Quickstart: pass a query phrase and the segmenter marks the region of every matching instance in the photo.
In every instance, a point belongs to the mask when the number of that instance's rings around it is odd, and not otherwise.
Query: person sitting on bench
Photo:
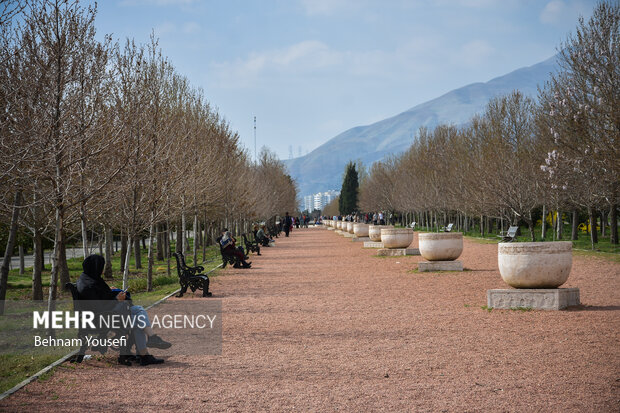
[[[266,227],[264,224],[260,226],[260,227],[257,232],[256,230],[255,236],[256,240],[263,246],[268,247],[270,242],[273,242],[273,240],[269,238],[266,234]]]
[[[242,248],[236,248],[236,240],[230,233],[227,228],[224,228],[222,232],[222,236],[217,239],[220,244],[222,248],[223,252],[234,255],[238,258],[238,262],[232,267],[237,268],[250,268],[252,263],[245,260],[248,258],[244,253]]]
[[[126,291],[113,291],[101,277],[105,263],[104,257],[97,255],[90,255],[82,262],[83,272],[78,279],[76,285],[80,299],[85,300],[95,300],[102,301],[111,300],[124,301],[128,299]],[[148,315],[142,306],[131,305],[130,309],[132,317],[136,318],[141,321],[136,322],[132,330],[140,365],[161,364],[165,360],[156,358],[148,353],[147,347],[151,347],[165,349],[170,347],[171,343],[165,341],[155,334],[150,326]],[[127,365],[131,365],[130,356],[122,354],[119,358],[119,363]],[[147,325],[143,328],[137,327],[143,322]]]

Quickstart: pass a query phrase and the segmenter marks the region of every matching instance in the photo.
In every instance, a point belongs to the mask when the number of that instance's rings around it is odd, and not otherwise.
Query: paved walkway
[[[254,257],[252,270],[227,269],[211,283],[215,298],[223,300],[224,343],[222,356],[169,356],[164,365],[143,368],[118,366],[112,361],[89,361],[74,369],[60,368],[49,380],[33,383],[0,404],[0,410],[57,411],[115,410],[120,411],[300,411],[582,411],[617,411],[620,398],[620,264],[592,258],[576,257],[567,287],[580,287],[584,309],[556,312],[486,311],[480,307],[485,305],[487,288],[505,288],[497,270],[497,245],[466,241],[462,259],[468,272],[431,274],[411,272],[421,257],[373,257],[374,252],[324,229],[295,230],[290,238],[278,238],[276,248],[265,249],[262,257]]]

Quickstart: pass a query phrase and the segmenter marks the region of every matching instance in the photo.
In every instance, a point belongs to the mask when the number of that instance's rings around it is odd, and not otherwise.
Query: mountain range
[[[425,102],[394,116],[369,125],[353,127],[332,138],[311,152],[304,156],[284,161],[291,175],[297,181],[301,196],[333,189],[340,189],[345,165],[350,161],[361,160],[366,167],[386,156],[404,152],[412,144],[412,132],[416,133],[421,126],[432,129],[439,124],[444,123],[461,126],[467,123],[473,115],[482,111],[490,99],[496,96],[519,90],[524,94],[536,98],[538,86],[542,86],[549,78],[550,73],[557,70],[557,57],[554,56],[544,61],[528,67],[524,67],[484,83],[474,83],[451,91],[435,99]]]

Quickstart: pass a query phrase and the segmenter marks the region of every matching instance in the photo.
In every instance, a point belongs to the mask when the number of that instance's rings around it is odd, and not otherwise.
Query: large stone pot
[[[409,228],[382,228],[380,232],[381,241],[384,245],[384,248],[393,249],[407,248],[413,241],[414,237],[413,229]]]
[[[498,243],[498,261],[500,273],[503,280],[509,285],[516,288],[534,288],[538,289],[549,288],[556,288],[565,283],[569,276],[572,265],[572,243],[568,241],[560,241],[556,242],[534,242]]]
[[[393,228],[393,226],[392,226],[391,226],[369,225],[369,235],[368,235],[371,240],[372,241],[377,242],[381,242],[381,229],[384,228]]]
[[[449,261],[456,260],[461,254],[463,250],[463,237],[461,232],[441,232],[439,233],[419,233],[419,249],[422,257],[429,261]]]
[[[351,234],[354,234],[354,222],[348,222],[347,225],[347,232]]]
[[[355,223],[354,226],[354,234],[358,237],[368,237],[369,233],[369,226],[368,224],[360,223]]]
[[[338,221],[334,220],[331,221],[331,225],[335,230],[337,227],[337,225]]]
[[[342,229],[342,225],[343,221],[337,221],[336,224],[336,228],[338,229]]]

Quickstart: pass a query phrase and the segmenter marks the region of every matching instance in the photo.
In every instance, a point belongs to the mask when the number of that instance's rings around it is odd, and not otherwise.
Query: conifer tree
[[[354,162],[349,162],[345,169],[345,175],[344,177],[339,200],[339,210],[342,215],[347,215],[357,210],[358,196],[358,189],[359,185],[358,178],[358,174]]]

